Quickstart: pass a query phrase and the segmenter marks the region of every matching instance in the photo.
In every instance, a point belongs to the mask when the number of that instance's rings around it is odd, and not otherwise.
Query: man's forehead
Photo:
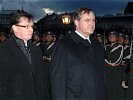
[[[27,23],[32,22],[34,21],[31,19],[26,18],[28,17],[21,17],[20,20],[20,22],[29,22]]]
[[[118,37],[115,35],[109,35],[109,37]]]
[[[86,14],[81,15],[81,19],[95,19],[95,16],[90,14],[84,13]]]

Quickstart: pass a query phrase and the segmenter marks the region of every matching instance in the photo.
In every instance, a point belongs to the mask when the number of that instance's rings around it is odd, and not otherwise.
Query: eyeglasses
[[[18,25],[14,25],[17,26],[22,27],[28,29],[33,28],[31,29],[35,29],[35,28],[34,24],[33,26],[28,26]]]
[[[89,22],[95,22],[96,24],[97,20],[95,19],[88,19],[84,21]]]

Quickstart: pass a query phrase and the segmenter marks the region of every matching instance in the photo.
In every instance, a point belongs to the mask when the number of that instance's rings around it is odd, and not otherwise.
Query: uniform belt
[[[112,64],[105,64],[106,67],[120,67],[120,64],[110,65]]]
[[[129,69],[128,72],[133,72],[133,69]]]

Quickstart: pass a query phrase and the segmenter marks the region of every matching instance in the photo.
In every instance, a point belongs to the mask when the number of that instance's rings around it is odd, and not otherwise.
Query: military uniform
[[[46,31],[43,35],[43,40],[44,38],[43,43],[41,43],[40,47],[43,55],[43,59],[45,63],[45,66],[48,71],[48,79],[49,79],[49,73],[49,69],[51,58],[51,54],[53,50],[55,42],[53,42],[53,32],[51,31]],[[51,39],[47,41],[47,39],[46,39],[48,35],[52,36],[52,39]],[[49,82],[51,81],[49,80],[48,81],[49,86],[51,84]],[[50,88],[50,86],[48,87]],[[50,36],[50,38],[51,38],[51,37]],[[50,90],[49,89],[49,91],[50,91]],[[51,93],[50,94],[51,96]]]
[[[1,43],[7,40],[8,39],[7,35],[8,37],[7,33],[3,32],[0,32],[0,43]]]
[[[131,58],[131,49],[129,45],[125,45],[124,47],[123,58],[122,63],[123,67],[124,79],[125,77],[125,73],[127,73],[129,65]]]
[[[103,35],[99,33],[97,33],[96,36],[96,38],[101,45],[104,46],[104,44]]]
[[[38,31],[34,31],[33,33],[33,37],[32,38],[33,44],[34,44],[39,47],[40,47],[41,43],[40,38],[40,33]]]
[[[51,61],[51,53],[53,49],[54,43],[55,42],[52,42],[48,44],[45,43],[41,45],[43,45],[42,48],[43,58],[46,63]]]
[[[123,46],[118,44],[116,41],[115,43],[111,44],[107,44],[105,47],[105,69],[106,69],[105,71],[106,75],[107,91],[107,99],[110,100],[123,100],[124,97],[122,96],[124,96],[123,91],[123,89],[121,85],[122,81],[121,65],[121,63],[123,56]],[[111,33],[111,35],[116,35],[115,33]]]
[[[45,41],[44,40],[40,47],[41,47],[42,53],[43,53],[43,58],[46,63],[49,63],[51,61],[51,53],[52,53],[53,47],[55,42],[53,41],[53,39],[51,39],[47,41],[46,39],[46,36],[47,36],[49,35],[52,36],[52,38],[53,38],[53,32],[52,31],[48,31],[44,33],[45,34]],[[50,38],[51,38],[51,37]]]

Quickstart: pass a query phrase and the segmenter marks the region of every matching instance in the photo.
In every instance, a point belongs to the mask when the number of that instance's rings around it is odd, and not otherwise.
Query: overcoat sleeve
[[[52,100],[63,100],[61,99],[65,100],[66,98],[66,90],[67,78],[66,73],[67,75],[67,65],[68,67],[67,60],[67,53],[63,45],[63,43],[59,42],[58,41],[54,48],[52,55],[52,57],[50,69],[50,74],[51,88],[51,92]]]
[[[47,76],[48,70],[46,68],[45,63],[44,63],[42,54],[39,48],[34,48],[34,53],[33,51],[34,59],[36,57],[35,61],[36,59],[36,64],[34,70],[34,76],[33,74],[35,86],[35,91],[37,96],[37,100],[49,100],[50,96],[49,98],[49,91],[48,78],[48,74]]]
[[[1,46],[0,48],[0,100],[4,99],[5,97],[6,99],[7,87],[8,82],[7,84],[8,78],[8,73],[6,69],[6,66],[5,65],[9,66],[5,63],[7,62],[4,62],[3,58],[4,60],[4,57],[3,52]]]

